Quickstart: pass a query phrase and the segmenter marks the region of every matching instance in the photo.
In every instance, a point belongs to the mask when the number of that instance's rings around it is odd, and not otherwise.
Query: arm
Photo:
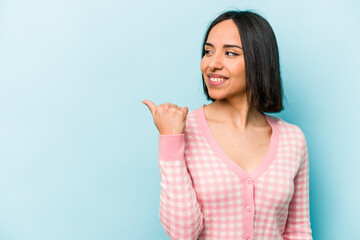
[[[161,223],[165,231],[171,239],[193,240],[197,239],[201,232],[203,227],[203,216],[196,198],[196,194],[193,188],[191,179],[187,170],[184,157],[185,143],[185,138],[184,134],[178,134],[174,135],[159,135],[159,150],[158,154],[159,160],[159,166],[161,182],[160,208],[159,215]]]
[[[303,138],[302,153],[301,163],[297,174],[294,180],[294,193],[291,201],[289,207],[289,212],[287,221],[283,237],[286,240],[298,239],[299,240],[312,240],[312,231],[310,225],[309,195],[309,162],[307,145],[306,140],[304,135],[302,134]]]

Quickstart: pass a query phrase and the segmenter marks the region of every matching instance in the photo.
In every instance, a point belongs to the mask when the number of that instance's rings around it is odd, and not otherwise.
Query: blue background
[[[160,189],[160,180],[157,158],[158,133],[148,109],[140,100],[149,99],[156,104],[171,102],[194,110],[207,102],[202,90],[200,67],[201,43],[208,23],[224,10],[238,9],[252,9],[266,18],[274,29],[279,45],[283,81],[286,97],[285,110],[278,116],[301,127],[307,139],[310,157],[310,213],[314,239],[355,239],[360,233],[358,225],[360,188],[359,128],[360,52],[360,5],[358,1],[322,1],[318,0],[292,1],[204,1],[144,1],[35,0],[31,1],[0,0],[0,240],[145,239],[168,239],[158,217]]]

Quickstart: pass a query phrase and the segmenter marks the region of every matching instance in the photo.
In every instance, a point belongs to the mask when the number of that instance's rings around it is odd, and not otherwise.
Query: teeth
[[[210,77],[210,81],[216,82],[220,82],[225,80],[225,78],[214,78]]]

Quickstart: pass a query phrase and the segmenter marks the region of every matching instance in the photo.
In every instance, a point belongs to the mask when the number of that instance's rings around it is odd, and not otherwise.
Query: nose
[[[211,58],[209,65],[210,70],[213,71],[217,69],[222,69],[223,65],[223,60],[221,55],[219,54],[214,54]]]

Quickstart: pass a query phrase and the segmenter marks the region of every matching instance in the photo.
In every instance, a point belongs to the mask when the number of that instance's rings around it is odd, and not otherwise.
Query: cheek
[[[231,67],[232,71],[232,74],[237,77],[244,77],[245,75],[245,67],[244,62],[240,62],[235,64]]]

